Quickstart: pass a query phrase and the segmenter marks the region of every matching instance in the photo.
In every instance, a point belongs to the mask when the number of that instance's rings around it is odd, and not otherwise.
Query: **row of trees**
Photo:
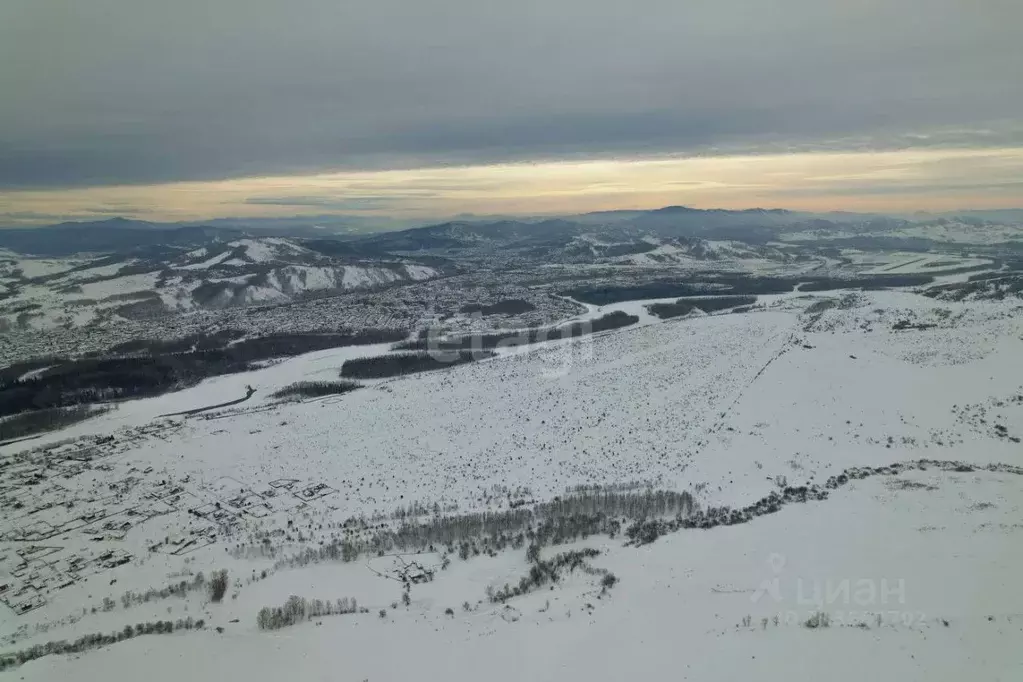
[[[135,625],[126,625],[122,630],[109,633],[96,633],[83,636],[73,641],[62,640],[36,645],[20,651],[0,655],[0,671],[52,654],[76,654],[127,640],[138,636],[154,634],[168,634],[178,630],[204,629],[205,625],[204,620],[194,620],[189,617],[184,619],[148,622]]]
[[[844,279],[823,278],[815,279],[804,284],[800,287],[800,291],[808,292],[827,291],[838,289],[853,288],[868,290],[877,290],[889,288],[921,286],[933,283],[935,279],[933,276],[924,274],[902,274],[900,275],[866,275],[854,278]]]
[[[346,393],[362,387],[358,382],[342,380],[327,382],[297,382],[281,389],[271,394],[273,398],[282,399],[313,398]]]
[[[508,348],[529,345],[562,339],[575,338],[598,332],[629,326],[639,321],[638,317],[620,311],[616,311],[595,319],[554,327],[543,327],[448,338],[434,338],[427,329],[413,340],[397,344],[392,348],[396,350],[423,351],[478,351],[499,348]]]
[[[123,608],[127,609],[140,604],[171,597],[184,598],[191,592],[203,589],[206,585],[205,575],[200,571],[193,576],[192,580],[182,580],[175,583],[171,583],[160,589],[150,588],[144,592],[126,591],[121,595],[120,600]]]
[[[69,426],[104,413],[106,409],[80,405],[66,408],[51,408],[34,412],[21,413],[4,419],[0,419],[0,442],[23,438]]]
[[[658,303],[647,306],[651,314],[663,319],[667,319],[687,315],[697,308],[705,313],[713,312],[741,306],[754,305],[757,301],[757,296],[718,296],[714,297],[681,298],[672,303]]]
[[[589,488],[529,507],[519,507],[498,512],[486,512],[433,517],[423,521],[408,520],[394,528],[374,527],[366,523],[349,524],[370,533],[368,537],[353,533],[279,561],[277,567],[292,567],[327,561],[354,561],[362,554],[377,554],[398,551],[433,551],[440,546],[464,559],[484,553],[489,554],[523,546],[527,541],[541,546],[562,544],[594,535],[616,536],[621,531],[622,521],[667,517],[678,519],[689,518],[699,507],[690,493],[659,490],[638,491]]]
[[[493,353],[465,351],[452,351],[441,353],[419,352],[402,352],[366,358],[358,358],[345,361],[341,370],[341,376],[347,378],[372,379],[386,378],[441,369],[478,360],[492,355]]]
[[[362,613],[368,613],[368,608],[360,608],[355,598],[340,598],[335,601],[315,599],[311,601],[297,596],[292,595],[281,607],[263,607],[257,615],[257,626],[262,630],[274,630],[291,626],[309,619],[326,616]]]

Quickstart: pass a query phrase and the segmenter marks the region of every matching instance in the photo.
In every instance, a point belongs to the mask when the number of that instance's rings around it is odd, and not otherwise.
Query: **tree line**
[[[379,379],[441,369],[471,362],[494,355],[488,352],[456,350],[442,353],[418,352],[400,352],[365,358],[358,358],[345,361],[340,372],[341,376],[350,379]]]
[[[515,347],[562,339],[581,337],[590,334],[629,326],[639,321],[639,317],[619,311],[615,311],[599,318],[553,327],[532,328],[519,330],[436,339],[427,331],[414,340],[403,342],[392,346],[394,350],[426,351],[465,351]]]
[[[256,363],[275,358],[295,356],[310,352],[344,346],[394,342],[407,336],[405,330],[387,329],[369,329],[354,332],[283,334],[231,341],[234,333],[222,332],[213,335],[188,337],[173,341],[137,341],[115,347],[116,351],[90,357],[46,360],[50,364],[20,363],[17,376],[12,371],[0,373],[0,416],[86,404],[154,396],[192,386],[209,377],[247,371],[255,368]],[[27,379],[20,369],[27,366],[36,371]]]
[[[0,654],[0,671],[52,654],[76,654],[128,640],[138,636],[154,634],[169,634],[178,630],[204,629],[205,620],[194,620],[189,617],[184,619],[148,622],[135,625],[127,625],[121,630],[108,633],[95,633],[83,636],[73,641],[62,640],[49,642],[11,653]]]
[[[312,398],[343,394],[361,388],[361,384],[353,381],[341,380],[342,381],[298,382],[285,387],[271,394],[272,398],[283,399]]]
[[[262,630],[274,630],[295,625],[306,620],[325,616],[361,613],[368,613],[369,609],[359,606],[355,598],[340,598],[335,601],[317,599],[311,600],[292,595],[281,607],[264,607],[257,613],[257,627]]]
[[[925,285],[933,282],[935,277],[926,274],[880,275],[866,275],[846,278],[818,276],[798,277],[760,277],[756,276],[701,274],[698,279],[664,278],[641,284],[629,285],[607,285],[582,287],[566,290],[564,294],[584,303],[603,305],[635,300],[705,296],[711,293],[748,296],[776,294],[791,292],[799,284],[801,291],[825,291],[852,288],[867,289]]]
[[[715,297],[681,298],[672,303],[659,303],[647,305],[650,313],[662,319],[667,319],[687,315],[697,308],[705,313],[743,306],[752,305],[757,302],[757,296],[718,296]]]
[[[540,546],[557,545],[596,535],[616,536],[620,533],[623,519],[646,519],[667,516],[683,520],[697,513],[698,506],[691,493],[659,490],[625,491],[597,488],[569,494],[536,505],[532,508],[521,507],[495,512],[484,512],[433,517],[425,521],[406,521],[392,528],[379,526],[363,519],[348,521],[345,535],[278,561],[274,568],[293,567],[329,561],[354,561],[363,555],[377,555],[390,552],[436,551],[440,548],[463,559],[482,554],[495,554],[508,548],[519,549],[528,542]]]
[[[105,413],[108,409],[91,407],[84,405],[63,408],[50,408],[32,412],[21,413],[4,419],[0,419],[0,442],[24,438],[66,427]]]

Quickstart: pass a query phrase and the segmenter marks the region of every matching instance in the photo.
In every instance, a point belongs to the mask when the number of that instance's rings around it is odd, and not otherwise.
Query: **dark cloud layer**
[[[730,0],[721,2],[550,0],[509,3],[480,0],[373,0],[217,0],[148,3],[135,0],[4,0],[0,10],[0,188],[136,183],[336,169],[380,168],[690,150],[972,144],[987,146],[1023,144],[1020,132],[1023,5],[1016,0],[866,0],[839,3],[816,0]]]

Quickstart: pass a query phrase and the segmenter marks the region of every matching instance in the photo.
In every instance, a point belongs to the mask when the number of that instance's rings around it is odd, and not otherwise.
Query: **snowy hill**
[[[271,394],[296,381],[330,380],[347,358],[386,352],[386,346],[336,349],[303,355],[250,373],[217,378],[177,393],[130,403],[65,431],[5,447],[0,545],[8,602],[25,611],[2,620],[0,655],[27,657],[11,674],[26,680],[107,680],[113,669],[145,667],[155,680],[176,680],[186,656],[196,677],[350,674],[355,679],[401,679],[425,673],[463,680],[478,673],[501,680],[562,678],[566,668],[590,679],[617,679],[671,669],[699,680],[732,680],[768,671],[777,679],[859,679],[896,673],[925,680],[1010,679],[1021,664],[1023,597],[1012,586],[1023,551],[1017,542],[1023,473],[1018,461],[1023,395],[1021,307],[1012,301],[937,301],[913,292],[835,292],[767,296],[752,310],[662,321],[645,314],[640,301],[589,310],[590,317],[616,310],[642,313],[639,324],[592,337],[508,350],[491,359],[409,377],[379,380],[344,395],[282,403]],[[583,533],[531,549],[545,514],[560,514],[587,490],[588,514],[615,497],[689,493],[701,510],[722,509],[728,521],[708,528],[677,527],[675,515],[620,510],[618,531]],[[297,617],[270,630],[260,611],[284,606],[293,594]],[[189,416],[160,417],[245,396],[248,385],[254,393],[237,407]],[[530,586],[572,551],[587,557],[538,588]],[[75,642],[98,633],[79,654],[54,653],[57,641]],[[793,500],[752,519],[747,512],[757,500]],[[228,570],[224,596],[214,600],[210,576]],[[490,534],[474,531],[486,518],[504,525]],[[564,534],[585,517],[559,516]],[[382,657],[381,641],[407,655]],[[638,522],[660,522],[649,539]],[[361,553],[358,542],[390,542]],[[524,584],[525,592],[502,598],[503,590]]]
[[[324,242],[271,237],[257,237],[210,243],[199,248],[179,249],[163,244],[159,249],[93,258],[84,257],[37,259],[13,256],[0,261],[0,284],[5,290],[0,305],[0,327],[46,329],[57,326],[81,326],[118,318],[135,318],[202,309],[289,302],[305,296],[361,290],[431,279],[442,273],[442,268],[412,259],[362,255],[358,250],[324,246]]]
[[[843,224],[824,222],[806,229],[791,230],[779,235],[779,239],[790,242],[863,240],[870,239],[902,240],[907,243],[929,243],[957,245],[999,246],[1023,241],[1023,220],[986,220],[978,218],[947,217],[943,218],[926,217],[916,220],[877,219],[859,223]]]
[[[608,258],[609,262],[634,265],[707,265],[704,261],[714,261],[723,266],[730,262],[741,268],[756,268],[756,262],[782,264],[792,260],[792,256],[779,249],[767,246],[760,246],[732,240],[708,240],[696,238],[668,238],[646,237],[637,244],[649,244],[649,249],[645,248],[640,252]]]
[[[621,265],[688,266],[700,261],[772,261],[783,264],[792,258],[778,248],[726,239],[674,236],[670,230],[653,229],[620,222],[598,225],[567,220],[547,220],[536,222],[501,221],[490,223],[455,222],[368,237],[353,243],[396,252],[436,252],[452,257],[489,257],[516,263],[612,264]]]

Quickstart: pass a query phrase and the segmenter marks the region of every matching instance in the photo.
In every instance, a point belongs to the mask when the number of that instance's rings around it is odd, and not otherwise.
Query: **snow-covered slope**
[[[193,389],[132,404],[58,434],[4,448],[7,455],[90,434],[114,439],[88,442],[91,460],[69,460],[82,444],[51,450],[49,468],[18,460],[5,470],[5,498],[24,505],[5,516],[0,551],[12,580],[25,581],[12,532],[42,539],[48,526],[68,529],[31,544],[59,548],[45,558],[62,576],[68,555],[95,558],[107,549],[132,555],[123,566],[79,573],[65,588],[36,561],[42,606],[3,623],[4,652],[153,620],[203,618],[204,630],[138,637],[74,659],[50,655],[15,669],[26,680],[100,679],[147,663],[154,679],[171,679],[184,655],[199,680],[240,673],[259,679],[278,674],[386,679],[429,673],[460,681],[484,673],[497,679],[553,679],[567,673],[607,680],[672,668],[684,678],[732,680],[760,673],[776,679],[825,678],[1009,679],[1021,664],[1023,598],[1011,584],[1023,552],[1017,542],[1023,475],[998,463],[1018,466],[1023,422],[1023,307],[1010,301],[947,303],[907,292],[837,292],[767,296],[754,311],[660,321],[648,316],[632,327],[573,341],[558,341],[447,370],[374,383],[344,396],[281,405],[268,394],[294,381],[331,379],[346,358],[384,348],[338,349],[295,358],[253,373],[210,380]],[[532,505],[584,486],[689,491],[701,505],[745,506],[786,486],[820,485],[854,467],[884,467],[831,491],[827,499],[785,505],[778,514],[708,530],[680,530],[639,548],[602,534],[543,549],[544,558],[572,549],[595,548],[591,574],[579,570],[547,588],[495,605],[485,594],[530,572],[523,547],[462,559],[442,546],[418,555],[361,556],[356,560],[294,565],[280,560],[345,536],[358,521],[399,525],[394,510],[420,508],[423,518]],[[281,604],[292,594],[312,598],[356,597],[370,612],[318,618],[282,631],[263,632],[255,624],[259,608]],[[224,604],[210,603],[205,589],[139,602],[120,596],[180,582],[227,567],[233,580]],[[250,402],[213,415],[153,419],[159,415],[237,398],[248,384],[257,390]],[[436,570],[434,581],[411,586],[406,607],[394,571],[413,560]],[[587,315],[644,308],[641,301],[590,309]],[[92,525],[75,520],[95,509],[111,515]],[[601,589],[599,570],[612,571],[620,584]],[[31,487],[10,485],[25,476],[40,478]]]
[[[708,240],[696,238],[675,239],[671,238],[647,237],[641,241],[650,246],[649,250],[610,257],[608,261],[622,264],[655,266],[676,265],[687,267],[707,267],[709,261],[726,268],[743,269],[759,269],[765,266],[774,266],[789,262],[793,258],[777,248],[766,246],[756,246],[732,240]]]
[[[408,607],[399,604],[400,585],[375,574],[395,563],[393,556],[365,563],[321,565],[277,574],[242,588],[238,599],[203,608],[200,597],[159,602],[163,617],[205,616],[226,629],[144,636],[75,657],[49,656],[15,669],[9,677],[34,682],[70,679],[101,682],[143,669],[152,682],[176,682],[186,669],[194,680],[286,678],[396,680],[425,677],[461,681],[484,677],[498,681],[615,680],[678,675],[678,679],[708,681],[821,679],[854,682],[865,678],[941,681],[1015,679],[1023,664],[1020,629],[1023,599],[1013,585],[1023,546],[1011,539],[1020,532],[1011,508],[1019,501],[1019,476],[954,474],[938,480],[926,475],[904,480],[867,479],[823,504],[789,509],[755,523],[713,532],[672,535],[639,550],[597,538],[558,550],[589,546],[605,551],[593,564],[612,571],[621,582],[604,596],[577,573],[553,589],[526,596],[505,607],[478,602],[493,581],[513,580],[529,568],[521,552],[454,562],[432,582],[413,587]],[[260,632],[254,625],[259,606],[283,604],[290,594],[324,597],[356,595],[370,613],[325,617],[277,632]],[[117,618],[103,612],[89,618],[114,628],[125,618],[149,618],[140,606]],[[820,610],[832,616],[828,627],[807,628],[804,623]],[[438,567],[436,556],[408,557]]]

